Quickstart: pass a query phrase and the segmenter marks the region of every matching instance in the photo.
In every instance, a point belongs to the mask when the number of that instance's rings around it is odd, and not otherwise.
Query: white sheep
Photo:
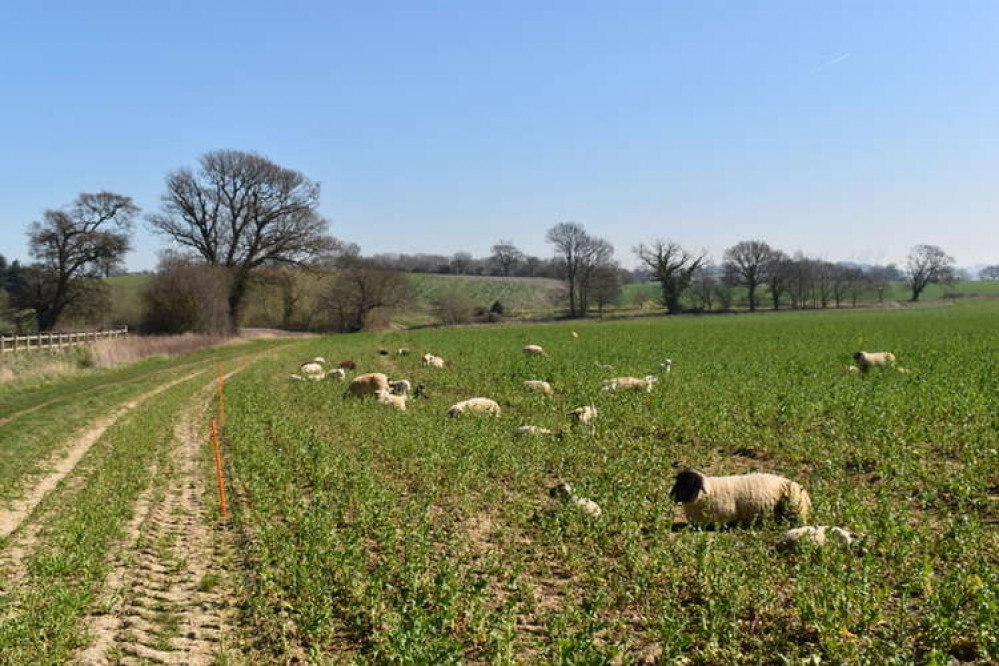
[[[314,357],[311,361],[312,363],[316,363],[321,365],[326,363],[326,359],[323,357]]]
[[[891,352],[869,352],[859,351],[853,354],[854,361],[861,372],[866,372],[872,367],[887,368],[894,367],[896,363],[896,357]]]
[[[587,405],[577,408],[568,412],[568,416],[573,419],[581,425],[588,426],[591,433],[595,433],[595,424],[598,415],[596,407]]]
[[[579,339],[579,334],[575,331],[571,331],[570,334],[573,340],[574,339]]]
[[[524,382],[524,386],[527,391],[540,393],[547,396],[552,395],[552,387],[548,382],[539,380],[529,380]]]
[[[407,407],[406,408],[407,397],[404,395],[396,395],[384,390],[380,390],[375,393],[376,397],[381,404],[391,406],[400,411],[406,411]]]
[[[658,380],[655,376],[649,375],[643,378],[627,377],[620,377],[608,380],[603,383],[603,391],[642,391],[651,392],[654,385]]]
[[[798,523],[807,522],[812,507],[808,493],[798,484],[781,476],[759,473],[718,477],[711,477],[693,470],[686,470],[678,474],[670,494],[672,500],[682,504],[688,522],[696,524],[713,524],[752,523],[768,517],[785,518]]]
[[[531,425],[524,425],[515,429],[515,434],[521,436],[544,435],[550,435],[554,433],[550,430],[542,427]]]
[[[592,517],[598,517],[602,514],[602,510],[597,503],[590,499],[576,496],[573,492],[573,487],[569,484],[564,482],[552,487],[549,491],[549,495],[575,507],[584,513]]]
[[[833,526],[813,526],[808,525],[787,530],[776,545],[781,550],[795,550],[807,543],[821,548],[827,543],[848,547],[854,544],[857,539],[857,535],[846,529]]]
[[[541,346],[533,344],[525,346],[522,350],[525,355],[532,356],[539,356],[546,355],[545,350]]]
[[[303,364],[300,368],[300,374],[310,379],[314,376],[318,376],[321,378],[325,373],[323,366],[319,363],[314,361],[310,361]]]
[[[344,381],[346,378],[346,370],[342,368],[336,368],[326,373],[326,377],[333,379],[337,381]]]
[[[403,380],[390,381],[390,390],[395,395],[407,396],[411,390],[411,384],[408,380],[402,379]]]
[[[447,415],[451,417],[467,413],[487,413],[498,417],[501,412],[500,405],[494,400],[482,397],[476,397],[455,404],[448,408]]]
[[[670,359],[666,359],[658,365],[660,369],[664,370],[665,374],[670,374],[673,361]]]
[[[444,368],[446,364],[443,358],[428,353],[423,356],[422,361],[422,365],[425,367],[429,367]]]
[[[357,376],[353,379],[348,386],[348,392],[354,396],[374,395],[381,391],[389,392],[389,387],[388,377],[382,373],[368,373]]]

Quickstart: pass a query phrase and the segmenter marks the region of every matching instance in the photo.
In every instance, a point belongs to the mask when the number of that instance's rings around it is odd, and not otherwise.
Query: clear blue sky
[[[543,232],[556,221],[575,220],[614,243],[624,264],[633,264],[632,245],[662,235],[719,257],[725,246],[750,237],[835,260],[900,260],[914,242],[940,244],[962,264],[999,263],[999,2],[742,2],[314,2],[10,2],[0,14],[0,254],[24,258],[24,228],[45,209],[70,202],[79,192],[106,189],[131,196],[148,212],[157,208],[165,174],[214,148],[255,150],[322,183],[322,209],[337,236],[360,244],[365,252],[487,252],[493,241],[507,237],[529,252],[549,255]],[[142,229],[128,264],[136,269],[153,267],[161,240]]]

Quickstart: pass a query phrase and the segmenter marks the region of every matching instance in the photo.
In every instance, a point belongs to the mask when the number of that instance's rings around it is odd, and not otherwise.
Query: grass
[[[227,442],[238,501],[234,518],[246,539],[247,605],[258,648],[278,660],[304,652],[314,661],[456,663],[461,661],[579,663],[687,658],[692,663],[821,659],[827,662],[948,663],[951,658],[999,660],[999,576],[996,523],[999,518],[999,339],[997,303],[982,302],[935,309],[782,314],[763,318],[664,319],[571,325],[582,337],[574,342],[563,325],[408,332],[310,341],[256,366],[230,385]],[[857,553],[828,550],[787,557],[773,551],[781,526],[722,531],[676,530],[677,513],[666,496],[675,472],[688,465],[719,474],[774,470],[800,481],[812,494],[819,524],[844,525],[867,537]],[[309,355],[356,358],[364,370],[383,370],[427,385],[430,398],[403,412],[343,397],[341,386],[287,383],[288,370]],[[614,364],[616,375],[653,373],[664,356],[675,360],[674,370],[651,395],[608,395],[598,389],[608,374],[594,363]],[[843,369],[854,349],[891,349],[912,372],[854,376]],[[544,491],[561,479],[600,504],[605,514],[597,521],[553,504]],[[447,405],[474,395],[494,396],[505,408],[502,418],[447,420]],[[564,412],[582,404],[597,404],[601,415],[595,438],[568,426]],[[557,395],[549,400],[522,392],[523,379],[551,380]],[[556,438],[517,439],[512,428],[528,423],[556,429]],[[436,372],[418,366],[424,350],[445,356],[451,369]],[[411,347],[417,354],[397,359],[376,356],[377,347]],[[527,342],[542,344],[551,356],[528,360],[518,350]]]

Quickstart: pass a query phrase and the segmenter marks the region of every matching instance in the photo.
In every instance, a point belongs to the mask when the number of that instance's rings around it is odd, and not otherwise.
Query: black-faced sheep
[[[781,476],[759,473],[718,477],[710,477],[693,470],[686,470],[677,475],[669,497],[674,501],[682,504],[688,522],[695,524],[750,524],[769,517],[789,520],[794,523],[807,523],[811,508],[811,503],[808,493],[798,484]]]

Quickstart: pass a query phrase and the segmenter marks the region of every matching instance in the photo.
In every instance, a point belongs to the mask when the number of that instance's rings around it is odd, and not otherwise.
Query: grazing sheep
[[[570,334],[573,339],[579,339],[579,334],[575,331],[571,331]]]
[[[644,390],[647,392],[651,392],[654,385],[658,380],[655,376],[650,375],[641,379],[633,377],[620,377],[605,381],[603,387],[603,391],[637,391]]]
[[[411,390],[411,383],[407,380],[403,379],[403,380],[392,381],[389,383],[391,392],[395,395],[399,395],[404,396],[409,394]]]
[[[659,368],[665,371],[665,374],[669,374],[673,363],[671,359],[666,359],[659,364]]]
[[[827,543],[849,547],[857,540],[857,536],[850,531],[843,528],[831,526],[812,526],[811,525],[791,529],[785,532],[777,544],[778,550],[795,550],[807,543],[820,548]]]
[[[388,392],[390,387],[388,377],[382,373],[368,373],[357,376],[353,379],[348,386],[348,393],[356,396],[373,395],[380,391]]]
[[[871,367],[890,368],[895,366],[896,362],[895,356],[889,352],[877,352],[873,353],[869,352],[859,351],[852,354],[857,366],[861,372],[867,372]]]
[[[429,367],[444,368],[446,364],[443,358],[428,353],[423,356],[422,361],[422,365],[425,367]]]
[[[355,370],[357,366],[353,360],[340,360],[339,367],[345,370]]]
[[[778,475],[758,473],[719,477],[710,477],[693,470],[686,470],[677,475],[670,497],[674,502],[682,503],[688,522],[698,524],[713,524],[752,523],[767,517],[782,518],[800,523],[807,522],[811,507],[810,495],[798,484]]]
[[[548,382],[539,380],[529,380],[524,382],[525,389],[531,392],[536,392],[548,396],[552,394],[552,387]]]
[[[336,368],[326,373],[326,377],[333,379],[337,381],[344,381],[346,378],[346,370],[342,368]]]
[[[325,371],[322,365],[313,361],[311,361],[304,364],[300,367],[300,374],[311,379],[315,375],[322,377]]]
[[[563,482],[551,488],[549,491],[550,496],[563,502],[572,505],[591,517],[599,517],[602,513],[601,508],[593,501],[589,499],[576,496],[570,484]]]
[[[568,412],[568,416],[573,419],[581,425],[589,427],[591,434],[595,432],[595,424],[597,417],[597,409],[593,406],[585,406],[574,409]]]
[[[522,348],[523,353],[528,356],[539,356],[546,355],[546,353],[542,347],[534,344],[530,344]]]
[[[447,411],[447,415],[451,417],[466,413],[488,413],[498,417],[502,411],[499,404],[491,399],[481,397],[477,397],[463,401],[451,406]]]
[[[524,425],[515,429],[515,434],[520,436],[541,435],[550,435],[554,433],[550,430],[542,427],[531,425]]]
[[[398,356],[407,356],[410,354],[410,350],[406,348],[399,348],[396,352],[397,357]]]
[[[380,390],[375,393],[379,403],[391,406],[400,411],[406,411],[406,405],[407,397],[404,395],[396,395],[384,390]]]

